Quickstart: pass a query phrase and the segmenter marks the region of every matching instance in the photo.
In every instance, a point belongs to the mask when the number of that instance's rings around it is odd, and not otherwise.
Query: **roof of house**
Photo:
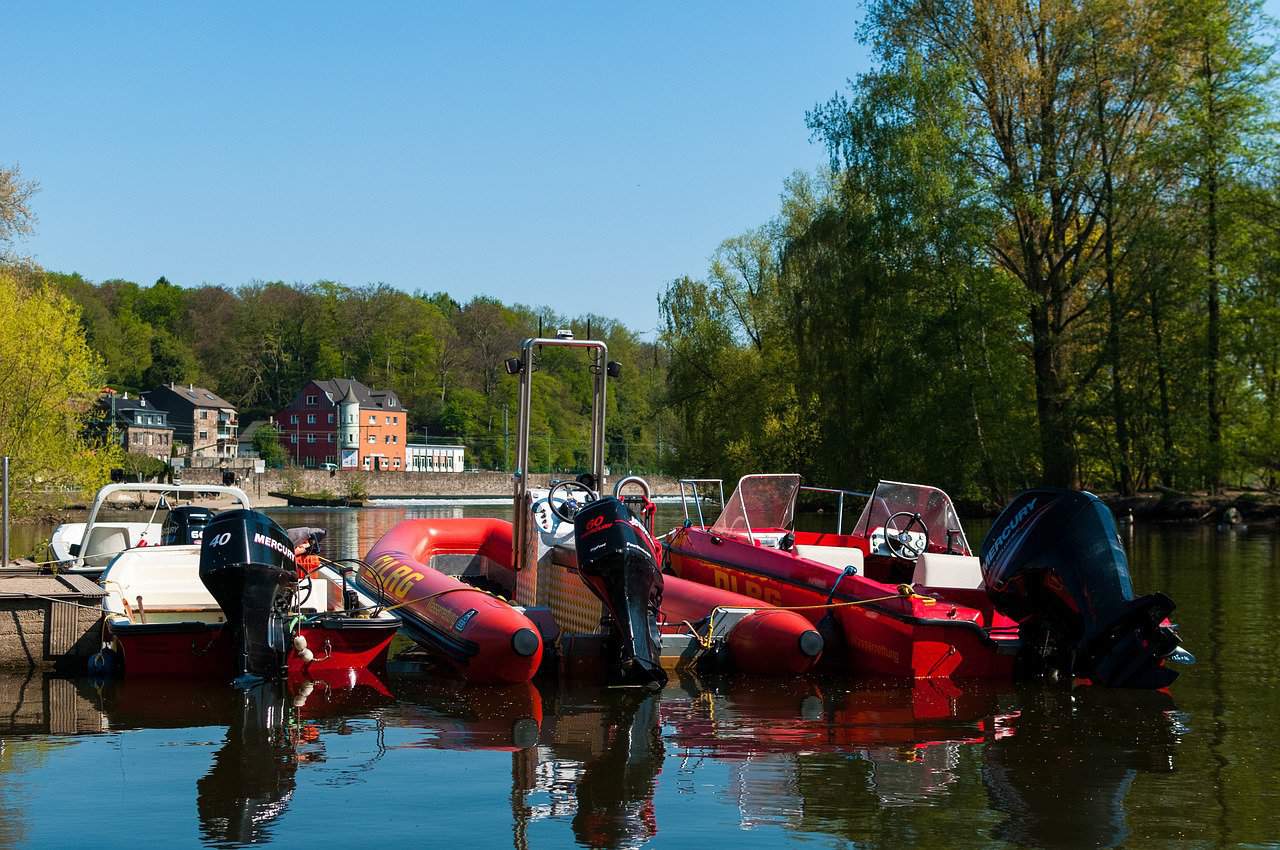
[[[251,422],[245,427],[239,430],[238,435],[239,440],[242,445],[252,443],[256,432],[267,424],[267,420],[259,419]]]
[[[190,384],[186,385],[171,383],[157,389],[165,389],[197,406],[234,409],[234,406],[208,389]]]
[[[155,413],[163,417],[162,422],[167,420],[168,411],[147,402],[145,398],[130,398],[127,393],[119,394],[108,393],[101,396],[98,401],[98,406],[104,411],[110,413],[113,407],[112,398],[114,394],[114,408],[116,419],[120,421],[129,421],[125,414],[136,411],[144,411],[148,413]],[[146,427],[157,428],[169,428],[169,425],[149,425]]]
[[[394,391],[373,389],[356,380],[335,378],[331,380],[313,380],[312,382],[326,394],[331,402],[344,400],[349,392],[353,392],[361,407],[400,408],[400,401]]]

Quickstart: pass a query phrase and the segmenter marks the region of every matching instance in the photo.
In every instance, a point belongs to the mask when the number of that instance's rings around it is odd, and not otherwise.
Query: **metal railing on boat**
[[[690,494],[695,503],[699,524],[705,527],[707,524],[703,515],[701,498],[698,488],[698,484],[717,484],[719,493],[719,504],[723,510],[725,503],[723,480],[718,478],[686,478],[678,480],[683,513],[686,521],[690,519],[687,502],[686,485],[691,488]]]

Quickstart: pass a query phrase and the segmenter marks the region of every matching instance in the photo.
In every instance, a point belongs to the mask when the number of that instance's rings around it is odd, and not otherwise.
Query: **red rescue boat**
[[[375,544],[366,557],[368,565],[357,574],[362,589],[380,598],[400,615],[407,632],[469,681],[481,683],[517,683],[530,681],[543,658],[543,643],[537,628],[525,615],[501,599],[449,574],[482,577],[487,563],[502,563],[509,568],[511,556],[511,523],[495,519],[408,519],[397,524]]]
[[[714,524],[701,527],[690,522],[673,532],[666,545],[669,569],[684,578],[796,609],[840,641],[833,656],[852,672],[898,678],[1010,678],[1017,674],[1084,678],[1103,684],[1145,688],[1166,687],[1177,675],[1164,662],[1190,660],[1167,616],[1174,604],[1161,593],[1135,598],[1110,511],[1093,494],[1048,488],[1021,493],[994,522],[979,560],[970,548],[950,498],[938,488],[882,480],[871,494],[801,487],[799,475],[750,475],[743,477]],[[807,488],[840,497],[836,533],[793,530],[798,494]],[[851,533],[843,533],[844,496],[862,497],[866,504]]]

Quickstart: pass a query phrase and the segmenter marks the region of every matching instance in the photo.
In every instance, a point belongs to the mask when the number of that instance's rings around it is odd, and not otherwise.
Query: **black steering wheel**
[[[307,570],[304,578],[300,579],[295,589],[295,599],[294,608],[300,610],[305,603],[309,600],[313,590],[313,580],[311,571]]]
[[[894,557],[907,561],[916,561],[925,550],[928,539],[928,529],[919,513],[900,511],[890,516],[884,523],[884,536],[885,544]],[[917,549],[909,534],[917,525],[925,540]],[[895,521],[904,517],[908,520],[901,529],[896,527]]]
[[[572,523],[576,514],[581,507],[578,502],[567,495],[569,491],[577,490],[585,494],[584,504],[588,503],[596,498],[595,493],[585,485],[575,480],[566,480],[557,483],[550,489],[546,497],[549,508],[555,516],[567,523]],[[560,505],[556,501],[556,493],[561,490],[565,490],[565,495],[561,497]]]

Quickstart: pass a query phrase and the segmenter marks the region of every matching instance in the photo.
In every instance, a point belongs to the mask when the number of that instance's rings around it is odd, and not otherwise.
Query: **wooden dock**
[[[83,667],[85,660],[101,647],[101,603],[106,591],[85,576],[41,574],[0,575],[0,668],[45,668],[74,669]]]

